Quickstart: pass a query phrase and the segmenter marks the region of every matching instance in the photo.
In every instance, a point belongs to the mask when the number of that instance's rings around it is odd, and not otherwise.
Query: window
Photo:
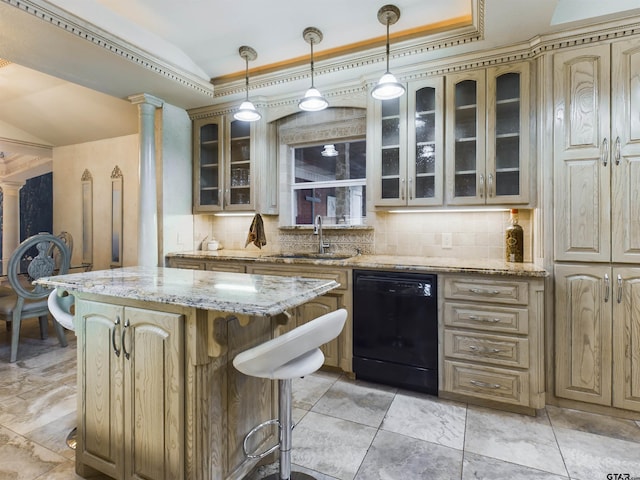
[[[364,139],[358,139],[333,144],[335,151],[333,156],[328,155],[330,148],[328,144],[300,146],[293,148],[293,182],[291,186],[293,223],[297,225],[312,225],[316,216],[321,214],[324,225],[355,225],[362,224],[366,213],[366,143]]]

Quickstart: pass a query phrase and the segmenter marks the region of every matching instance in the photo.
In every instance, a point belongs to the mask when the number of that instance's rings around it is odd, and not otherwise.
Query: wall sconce
[[[313,45],[322,42],[323,36],[319,29],[312,27],[308,27],[303,32],[303,37],[306,42],[310,44],[311,48],[311,86],[307,91],[303,99],[299,103],[299,108],[305,111],[321,111],[328,107],[328,103],[327,101],[314,86],[314,72],[313,49]]]
[[[245,101],[242,102],[238,110],[235,112],[234,116],[235,120],[251,122],[259,120],[261,118],[261,114],[256,109],[252,102],[250,102],[248,97],[249,89],[248,62],[257,59],[257,53],[253,48],[246,46],[241,46],[239,49],[239,54],[241,58],[245,59],[245,88],[246,94]]]
[[[400,10],[395,5],[385,5],[379,9],[377,17],[380,22],[386,26],[386,72],[380,79],[378,83],[371,92],[373,98],[380,100],[388,100],[400,97],[405,93],[405,87],[397,81],[394,75],[390,73],[389,66],[389,25],[395,24],[400,19]]]
[[[335,145],[331,144],[329,145],[324,145],[324,149],[320,152],[323,157],[333,157],[338,156],[339,152],[335,149]]]

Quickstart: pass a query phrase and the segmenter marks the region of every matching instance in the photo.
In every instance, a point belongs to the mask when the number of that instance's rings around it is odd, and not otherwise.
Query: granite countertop
[[[399,271],[441,273],[466,273],[496,275],[505,275],[525,277],[548,277],[548,272],[541,267],[532,263],[514,263],[492,259],[469,259],[395,255],[356,255],[346,258],[336,258],[329,254],[324,258],[319,259],[312,257],[283,258],[274,252],[262,252],[254,250],[229,250],[224,249],[215,251],[196,251],[169,253],[167,258],[179,258],[208,261],[212,260],[243,261],[250,261],[264,263],[333,266],[349,268],[376,269],[391,269]]]
[[[87,293],[212,310],[241,314],[262,316],[279,314],[288,309],[298,306],[339,286],[336,281],[320,279],[205,271],[157,267],[126,267],[115,269],[61,275],[39,279],[35,283],[81,293]]]

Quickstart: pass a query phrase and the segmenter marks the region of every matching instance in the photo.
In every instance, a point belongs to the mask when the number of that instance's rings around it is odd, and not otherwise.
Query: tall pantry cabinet
[[[634,38],[563,51],[554,55],[554,186],[555,310],[556,396],[586,402],[640,411],[640,39]]]

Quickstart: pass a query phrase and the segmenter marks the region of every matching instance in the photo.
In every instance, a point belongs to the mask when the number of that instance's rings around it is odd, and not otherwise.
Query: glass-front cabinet
[[[220,116],[194,120],[194,213],[201,213],[225,210],[254,210],[252,182],[253,173],[251,130],[251,123],[233,120]]]
[[[446,187],[447,205],[498,204],[516,204],[529,203],[530,180],[529,171],[529,85],[530,79],[528,62],[454,74],[447,77],[447,150]]]
[[[378,142],[374,149],[374,157],[375,205],[380,206],[433,206],[442,205],[443,193],[443,160],[444,148],[443,133],[444,81],[441,77],[409,84],[408,93],[400,98],[378,102],[374,105],[376,133],[373,138]]]

